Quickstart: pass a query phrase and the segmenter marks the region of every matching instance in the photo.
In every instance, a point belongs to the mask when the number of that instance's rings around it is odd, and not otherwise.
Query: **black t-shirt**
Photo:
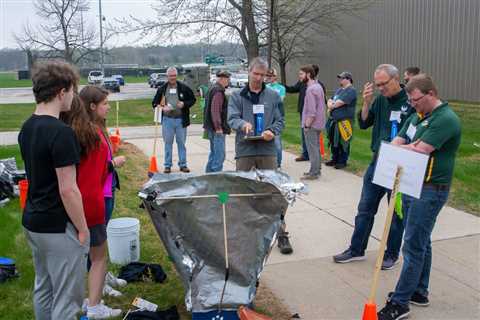
[[[78,164],[80,160],[80,149],[73,130],[61,121],[54,117],[46,115],[32,115],[23,125],[18,138],[21,154],[25,164],[25,168],[29,184],[28,193],[22,221],[23,226],[31,232],[46,233],[64,233],[69,218],[64,207],[59,191],[58,181],[55,169]]]

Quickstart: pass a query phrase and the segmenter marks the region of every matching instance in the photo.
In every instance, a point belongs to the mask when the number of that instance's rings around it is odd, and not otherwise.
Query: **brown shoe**
[[[171,168],[169,167],[165,167],[164,170],[165,175],[166,174],[170,174],[171,172]]]
[[[180,170],[181,172],[188,173],[190,172],[190,169],[187,167],[181,167]]]
[[[296,162],[308,161],[310,161],[302,156],[300,156],[296,158],[295,159]]]

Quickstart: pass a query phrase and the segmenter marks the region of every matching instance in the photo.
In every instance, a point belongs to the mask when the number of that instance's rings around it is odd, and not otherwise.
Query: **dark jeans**
[[[354,255],[364,255],[374,222],[374,218],[378,210],[379,203],[386,193],[390,199],[390,190],[372,183],[375,167],[375,161],[372,161],[369,166],[363,178],[363,186],[360,201],[358,205],[358,212],[355,218],[355,226],[351,241],[350,249]],[[387,243],[387,248],[385,253],[385,257],[390,257],[394,259],[398,258],[401,245],[404,226],[402,220],[394,213]]]
[[[430,273],[432,260],[431,239],[431,235],[438,215],[448,198],[449,190],[439,191],[432,186],[424,186],[421,195],[420,200],[403,194],[403,207],[405,223],[405,232],[403,250],[403,266],[392,300],[401,305],[408,305],[412,295],[416,292],[424,296],[428,296],[428,292]]]
[[[344,150],[342,146],[334,147],[332,145],[331,149],[332,157],[332,161],[338,164],[346,164],[349,156],[350,146],[351,145],[349,145],[346,152]]]
[[[213,172],[219,172],[223,170],[223,165],[225,158],[225,144],[226,136],[222,133],[217,133],[211,130],[207,131],[208,138],[210,142],[210,151],[206,168],[206,173]]]
[[[300,125],[301,133],[302,149],[302,153],[301,155],[304,159],[309,160],[309,156],[305,140],[305,135],[304,130],[302,124],[302,115],[300,112]]]

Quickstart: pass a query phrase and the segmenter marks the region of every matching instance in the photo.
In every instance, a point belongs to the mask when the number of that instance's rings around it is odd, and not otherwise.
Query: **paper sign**
[[[405,149],[389,143],[382,142],[380,149],[372,182],[378,185],[382,186],[391,190],[393,187],[397,167],[402,167],[403,169],[402,175],[400,179],[399,192],[418,198],[420,197],[429,156],[424,154]]]
[[[397,121],[397,123],[401,123],[401,111],[391,111],[390,117],[390,121]]]
[[[159,107],[155,107],[154,110],[154,123],[161,123],[162,117],[161,115],[162,111],[161,113],[161,108]]]
[[[264,105],[262,104],[254,104],[253,107],[253,113],[256,114],[264,113]]]
[[[408,128],[406,134],[412,142],[412,140],[413,140],[416,133],[416,126],[415,126],[410,123]]]

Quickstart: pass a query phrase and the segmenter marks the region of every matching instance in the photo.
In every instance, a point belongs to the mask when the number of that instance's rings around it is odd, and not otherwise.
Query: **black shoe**
[[[336,164],[336,162],[332,160],[325,162],[325,165],[328,166],[335,166]]]
[[[410,310],[408,306],[403,306],[391,301],[390,301],[388,302],[387,302],[384,308],[377,313],[378,319],[379,320],[397,320],[409,318],[408,317],[410,313]]]
[[[410,299],[410,304],[418,306],[425,307],[429,306],[429,301],[428,297],[416,292],[415,292]],[[393,296],[393,292],[389,292],[388,294],[387,301],[388,302],[390,301],[392,296]]]
[[[309,159],[302,157],[304,156],[300,156],[296,158],[295,159],[296,162],[309,161]]]
[[[186,167],[180,167],[180,171],[185,173],[189,173],[190,171],[190,169],[189,168],[185,166]]]
[[[337,169],[342,169],[346,167],[347,166],[346,163],[338,163],[334,165],[334,168]]]
[[[399,260],[398,258],[394,259],[389,256],[385,255],[383,260],[381,268],[381,270],[390,270],[394,268],[399,262]]]
[[[170,174],[171,172],[171,168],[169,167],[165,167],[164,170],[165,175],[166,174]]]
[[[293,251],[293,249],[290,243],[288,235],[288,232],[285,232],[281,231],[278,237],[277,244],[279,249],[282,254],[291,254]]]
[[[365,255],[353,255],[351,250],[349,249],[348,249],[343,252],[337,255],[333,256],[333,259],[335,263],[346,263],[354,261],[359,261],[364,260],[366,259]]]

